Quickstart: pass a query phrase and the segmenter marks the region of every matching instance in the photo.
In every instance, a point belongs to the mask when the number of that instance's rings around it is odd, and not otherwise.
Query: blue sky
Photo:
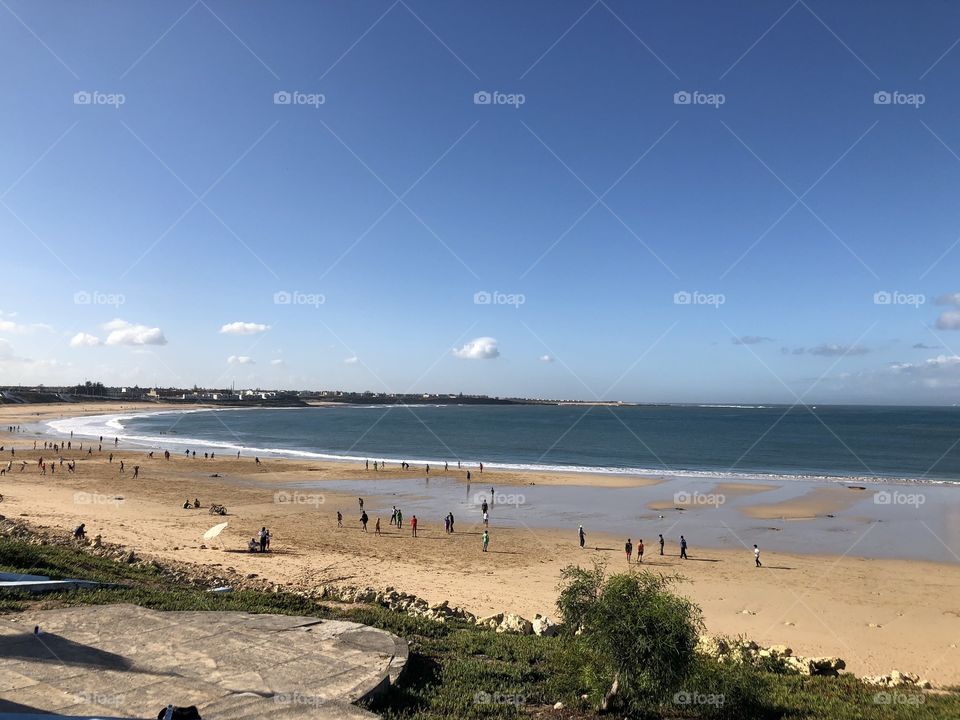
[[[0,296],[0,382],[58,384],[92,379],[109,383],[457,392],[630,401],[954,403],[960,388],[959,332],[960,190],[960,8],[939,2],[740,2],[736,3],[371,1],[367,2],[6,2],[0,9],[0,42],[3,154],[0,160],[0,223],[5,271]]]

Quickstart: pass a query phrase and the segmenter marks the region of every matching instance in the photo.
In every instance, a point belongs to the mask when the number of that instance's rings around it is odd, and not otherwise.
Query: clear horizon
[[[276,7],[204,0],[141,5],[8,2],[0,6],[7,74],[0,82],[8,106],[0,121],[9,148],[0,166],[0,222],[7,273],[0,297],[0,385],[70,385],[90,380],[109,385],[304,388],[678,404],[779,404],[952,405],[960,401],[960,222],[955,199],[960,180],[959,8],[940,4],[785,2],[659,6],[613,0],[484,4],[403,0],[350,4],[292,2]]]

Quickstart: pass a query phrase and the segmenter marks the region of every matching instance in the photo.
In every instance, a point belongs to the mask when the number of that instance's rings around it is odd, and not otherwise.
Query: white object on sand
[[[213,527],[206,531],[203,535],[203,540],[211,540],[215,538],[220,535],[223,530],[228,526],[228,522],[223,522]]]

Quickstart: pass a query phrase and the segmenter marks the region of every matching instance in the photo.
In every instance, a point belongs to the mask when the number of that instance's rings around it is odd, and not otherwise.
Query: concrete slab
[[[204,717],[226,720],[306,718],[342,718],[352,720],[375,717],[351,704],[388,688],[407,660],[407,642],[388,633],[354,623],[313,618],[231,612],[159,612],[131,605],[113,605],[34,611],[0,618],[0,719],[19,717],[7,713],[59,713],[85,717],[108,711],[111,718],[154,718],[165,704],[196,705]],[[35,624],[41,627],[40,635],[32,634]]]
[[[97,582],[78,579],[51,580],[48,576],[0,572],[0,590],[19,590],[29,592],[57,592],[67,590],[96,588],[103,584]]]

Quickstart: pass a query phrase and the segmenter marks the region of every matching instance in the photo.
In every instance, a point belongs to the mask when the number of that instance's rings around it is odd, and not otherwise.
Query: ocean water
[[[770,478],[775,477],[828,480],[960,482],[960,408],[944,407],[829,406],[805,407],[769,406],[643,406],[619,407],[541,406],[352,406],[342,407],[157,412],[134,415],[93,416],[52,421],[48,430],[58,435],[120,437],[124,443],[162,448],[295,457],[308,458],[429,462],[441,469],[444,461],[475,467],[481,461],[490,467],[647,474],[663,476]]]

